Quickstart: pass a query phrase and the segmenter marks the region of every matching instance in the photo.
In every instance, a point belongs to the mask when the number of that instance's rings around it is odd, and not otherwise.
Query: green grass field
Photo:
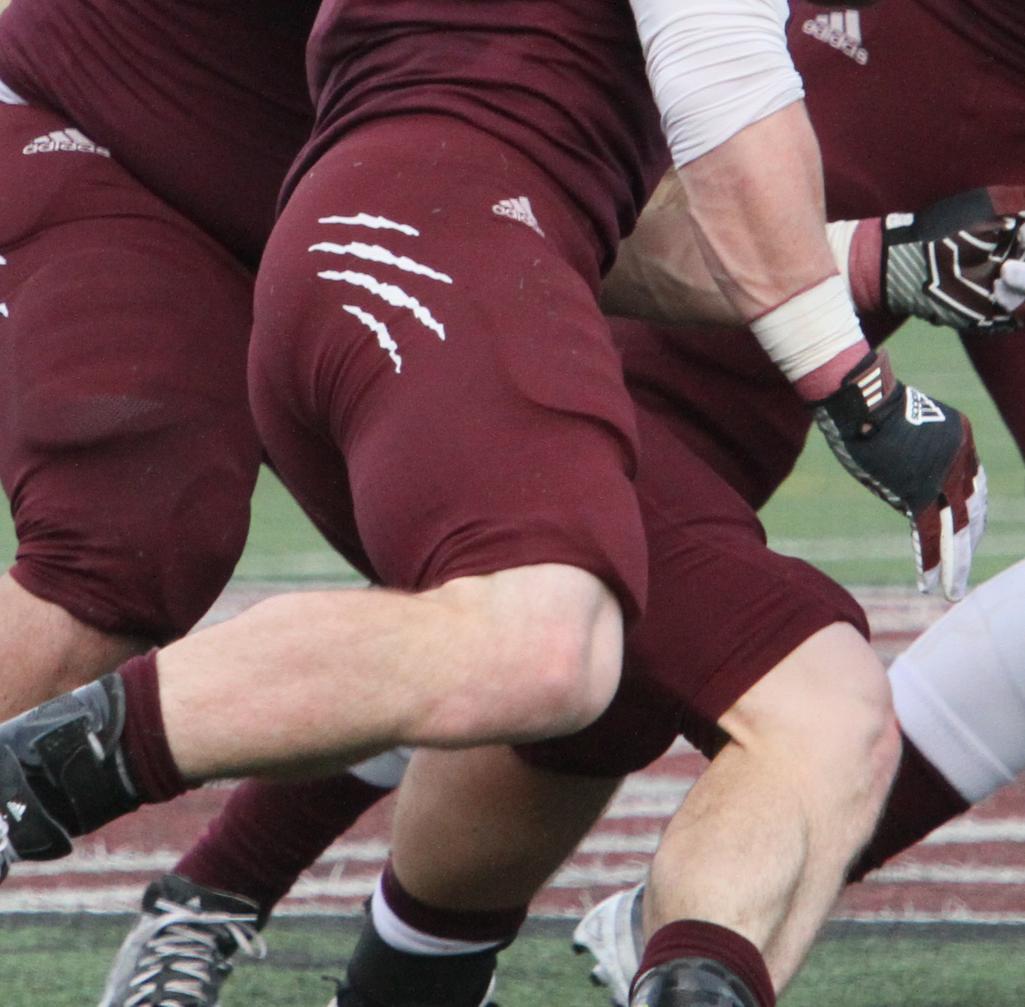
[[[775,549],[806,558],[846,585],[915,585],[907,522],[867,492],[843,472],[818,434],[813,431],[796,471],[761,514]],[[965,411],[971,417],[981,457],[988,472],[991,503],[989,526],[975,565],[975,582],[983,580],[1025,555],[1025,474],[1019,454],[954,335],[923,324],[910,325],[890,342],[896,371],[906,380]],[[291,578],[344,577],[348,569],[324,547],[316,532],[310,528],[272,476],[263,477],[254,504],[254,522],[250,543],[237,573],[244,578]]]
[[[796,471],[762,513],[772,545],[780,551],[804,557],[847,585],[914,585],[914,576],[906,521],[860,487],[840,469],[823,440],[814,430]],[[988,530],[975,565],[976,583],[1025,555],[1025,474],[1019,454],[954,335],[922,324],[909,326],[891,341],[891,351],[898,375],[969,413],[989,479],[991,507]],[[324,547],[316,532],[296,513],[291,500],[271,476],[264,475],[255,498],[253,533],[237,574],[247,579],[345,577],[347,568]]]
[[[762,514],[773,545],[779,550],[804,557],[846,584],[914,585],[906,522],[843,474],[819,435],[814,431],[796,472]],[[989,475],[991,504],[989,528],[976,564],[976,580],[986,578],[1025,554],[1025,475],[1016,449],[953,335],[923,324],[910,326],[890,342],[897,373],[923,389],[960,407],[971,416],[982,456]],[[249,544],[237,571],[245,579],[299,580],[346,578],[350,569],[328,549],[271,474],[263,474],[255,497],[253,526]],[[0,525],[0,548],[10,556],[15,545],[9,516],[4,512]]]
[[[1020,1005],[1025,999],[1025,969],[1020,964],[1021,931],[1010,927],[929,929],[896,924],[872,927],[839,924],[818,946],[807,970],[784,1000],[784,1007],[817,1007],[824,1002],[851,1007],[948,1007],[976,1001],[994,1005]],[[865,492],[843,473],[814,433],[797,472],[763,514],[774,547],[809,559],[848,585],[914,584],[905,521]],[[976,581],[997,571],[1025,554],[1023,471],[1016,451],[954,339],[922,325],[901,334],[892,347],[898,373],[926,390],[965,409],[972,417],[991,486],[991,526],[976,566]],[[7,1007],[79,1007],[97,1002],[104,974],[126,926],[126,917],[6,917],[0,911],[0,1001]],[[264,963],[243,963],[228,989],[223,1007],[256,1003],[287,1007],[316,1007],[327,1002],[331,991],[320,975],[337,973],[354,938],[353,923],[316,919],[278,921],[270,931],[271,957]],[[272,477],[264,476],[255,497],[252,537],[238,570],[238,578],[294,582],[351,577],[350,571],[324,544]],[[605,994],[587,984],[588,963],[569,952],[567,925],[531,921],[527,936],[503,955],[500,992],[501,1007],[524,1007],[550,1003],[563,1007],[596,1007],[607,1002]],[[0,547],[13,554],[13,531],[6,515],[0,526]]]
[[[1025,994],[1025,971],[1020,964],[1020,932],[1009,928],[992,933],[905,928],[898,933],[850,925],[829,933],[816,948],[806,970],[781,1002],[781,1007],[820,1007],[825,1003],[846,1007],[953,1007],[968,1003],[982,1003],[996,1007],[1020,1005]],[[107,966],[126,928],[126,918],[44,918],[33,923],[5,921],[0,916],[0,968],[4,1004],[13,1007],[77,1007],[98,1002]],[[324,1007],[333,989],[321,976],[340,974],[340,965],[354,944],[356,930],[353,921],[291,920],[275,923],[269,934],[270,956],[262,962],[242,961],[223,998],[223,1007],[264,1004],[276,1007]],[[529,922],[522,938],[501,956],[497,997],[501,1007],[603,1007],[608,995],[588,982],[589,958],[571,953],[568,923]]]

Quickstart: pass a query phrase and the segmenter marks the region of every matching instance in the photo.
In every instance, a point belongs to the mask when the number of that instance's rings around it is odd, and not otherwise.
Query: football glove
[[[841,464],[862,484],[910,519],[919,590],[930,594],[940,587],[947,600],[958,600],[966,593],[972,558],[984,530],[986,518],[986,478],[979,463],[968,419],[956,410],[895,379],[884,351],[870,353],[845,377],[839,389],[824,400],[811,403],[817,423]]]
[[[897,315],[911,315],[968,332],[1000,332],[1018,329],[1025,323],[1025,234],[1025,189],[996,187],[969,191],[937,203],[917,214],[891,214],[883,219],[882,289],[888,308]]]

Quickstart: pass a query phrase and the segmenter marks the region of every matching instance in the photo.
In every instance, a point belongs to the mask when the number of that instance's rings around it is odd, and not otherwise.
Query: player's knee
[[[865,639],[848,624],[838,623],[817,632],[782,660],[728,712],[721,722],[730,735],[750,749],[791,764],[809,800],[843,809],[853,830],[863,832],[874,823],[896,771],[900,753],[900,736],[884,669]]]
[[[68,499],[44,491],[67,471],[56,464],[39,477],[14,512],[19,542],[19,555],[12,574],[27,591],[64,609],[72,618],[101,633],[139,637],[160,645],[185,634],[199,620],[225,587],[243,550],[249,525],[249,503],[258,468],[258,457],[253,450],[236,458],[188,466],[182,457],[152,463],[152,482],[159,487],[151,496],[130,497],[112,521],[104,508],[99,464],[94,482],[81,478],[82,492]]]
[[[583,728],[596,719],[609,704],[618,684],[622,659],[622,617],[616,597],[595,577],[576,568],[553,563],[510,570],[480,578],[466,578],[442,589],[450,593],[471,591],[473,601],[463,609],[471,619],[481,619],[489,645],[486,669],[481,669],[493,689],[502,691],[502,724],[496,728],[507,740],[530,740],[569,733]],[[488,688],[481,690],[482,701],[487,703]]]
[[[523,679],[530,682],[528,690],[533,707],[528,713],[537,723],[526,727],[531,736],[546,737],[581,730],[598,718],[613,699],[620,670],[620,647],[616,638],[615,617],[609,617],[607,625],[593,624],[585,613],[566,612],[564,625],[544,627],[525,650]]]

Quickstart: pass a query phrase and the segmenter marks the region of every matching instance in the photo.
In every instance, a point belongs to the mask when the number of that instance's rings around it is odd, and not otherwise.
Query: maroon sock
[[[382,876],[382,892],[389,908],[404,922],[415,929],[433,936],[457,941],[478,942],[499,941],[507,943],[512,941],[526,918],[528,907],[524,906],[508,909],[473,911],[442,908],[422,902],[403,888],[389,859]]]
[[[208,826],[203,836],[177,864],[174,872],[202,885],[246,896],[258,904],[263,921],[268,917],[275,904],[286,894],[303,870],[309,868],[329,845],[389,791],[367,783],[350,773],[330,778],[305,782],[282,783],[256,780],[245,781],[236,788],[217,817]]]
[[[875,835],[849,873],[848,881],[861,880],[867,872],[881,866],[885,861],[913,845],[939,826],[967,810],[971,806],[960,794],[906,737],[902,737],[903,752],[899,770]]]
[[[162,716],[156,659],[157,651],[153,650],[146,654],[132,658],[117,669],[124,685],[126,705],[125,723],[120,743],[127,769],[141,803],[161,803],[182,794],[192,786],[183,779],[173,758],[169,747]]]
[[[660,928],[647,943],[631,991],[631,995],[638,978],[657,966],[681,958],[702,958],[714,961],[730,972],[748,988],[761,1007],[774,1007],[776,1000],[773,985],[762,955],[755,945],[735,931],[709,922],[698,920],[678,920]]]

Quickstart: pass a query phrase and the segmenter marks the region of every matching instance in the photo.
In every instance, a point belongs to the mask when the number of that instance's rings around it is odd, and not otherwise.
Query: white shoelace
[[[232,967],[218,947],[216,934],[210,932],[212,927],[220,928],[228,934],[242,953],[261,960],[266,954],[266,944],[257,931],[255,916],[190,910],[172,902],[159,899],[154,907],[162,913],[160,929],[146,943],[146,953],[140,956],[137,969],[129,984],[132,993],[125,1001],[125,1007],[139,1007],[153,1003],[149,998],[159,988],[156,980],[161,974],[173,976],[165,982],[159,1007],[187,1007],[201,1003],[212,981],[215,968],[228,972]]]

